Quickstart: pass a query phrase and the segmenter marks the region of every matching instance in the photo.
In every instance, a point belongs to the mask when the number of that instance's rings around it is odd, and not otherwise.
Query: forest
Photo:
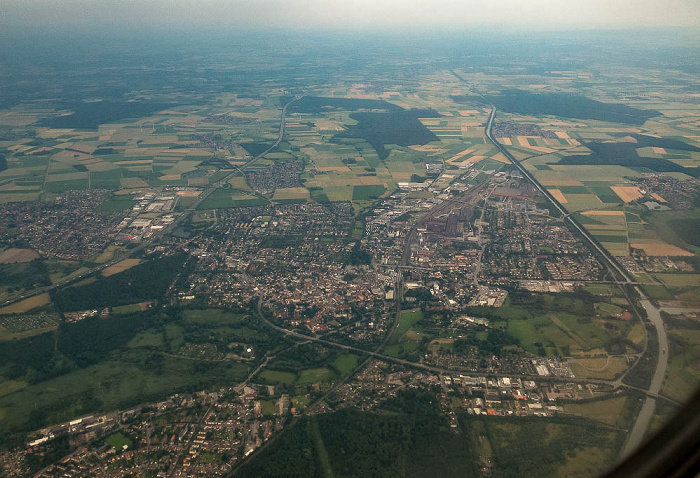
[[[39,122],[39,125],[54,128],[72,128],[88,130],[95,130],[101,124],[112,122],[129,118],[140,118],[165,109],[169,106],[164,103],[142,101],[138,102],[126,101],[103,101],[95,102],[69,101],[61,106],[65,109],[72,110],[72,114],[55,116],[46,118]]]
[[[290,112],[305,113],[320,113],[335,109],[353,111],[361,109],[377,109],[391,111],[403,111],[401,107],[383,100],[367,99],[306,96],[299,99],[290,105],[288,109]],[[283,97],[280,102],[286,105],[292,98],[290,97]]]
[[[115,275],[107,277],[100,277],[94,282],[83,285],[62,289],[54,294],[53,298],[56,305],[61,311],[73,311],[116,306],[135,303],[160,298],[180,271],[183,263],[186,258],[186,254],[177,254],[148,261]]]
[[[532,93],[515,89],[502,91],[500,95],[493,95],[486,97],[487,101],[503,111],[527,115],[548,115],[582,119],[589,119],[635,125],[642,125],[647,119],[661,115],[659,111],[638,109],[621,104],[600,102],[580,95],[565,93]],[[453,100],[458,103],[473,101],[470,97],[458,96],[451,96]]]
[[[286,431],[278,440],[243,467],[238,475],[244,477],[323,477],[327,476],[367,478],[432,476],[447,477],[469,477],[477,474],[477,460],[467,436],[451,433],[433,392],[410,390],[401,392],[396,398],[386,401],[378,412],[361,412],[353,410],[342,410],[335,413],[300,419]]]
[[[436,118],[440,116],[437,111],[430,109],[413,109],[407,110],[384,112],[361,112],[353,113],[349,116],[359,123],[349,126],[346,131],[340,133],[335,137],[356,138],[364,139],[374,148],[381,159],[386,159],[390,153],[384,145],[395,144],[400,146],[421,145],[438,140],[437,136],[420,122],[418,118]]]
[[[608,143],[592,141],[582,143],[594,153],[587,155],[575,155],[567,156],[559,160],[556,164],[567,165],[617,165],[635,168],[644,168],[647,170],[657,172],[680,172],[697,178],[700,174],[695,167],[686,168],[666,159],[660,158],[643,157],[638,155],[637,150],[642,145],[635,143]],[[646,144],[664,144],[662,143],[653,143],[645,141]]]

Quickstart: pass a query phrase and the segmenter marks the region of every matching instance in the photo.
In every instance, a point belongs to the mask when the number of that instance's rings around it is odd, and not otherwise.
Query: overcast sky
[[[44,27],[54,25],[64,28],[91,25],[133,26],[150,25],[189,27],[206,26],[316,28],[354,28],[451,27],[478,27],[500,25],[549,30],[580,28],[611,28],[687,26],[700,27],[700,0],[381,0],[0,0],[0,25]]]

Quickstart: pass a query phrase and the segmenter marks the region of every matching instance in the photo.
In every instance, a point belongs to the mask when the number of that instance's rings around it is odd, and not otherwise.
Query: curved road
[[[386,355],[377,351],[373,351],[325,339],[321,337],[308,335],[278,326],[265,317],[262,311],[262,298],[259,294],[257,316],[269,327],[285,335],[309,342],[314,342],[348,351],[366,355],[385,361],[439,374],[467,374],[492,377],[517,377],[528,380],[543,380],[559,382],[590,383],[609,385],[615,388],[622,387],[637,390],[646,394],[654,400],[658,395],[636,387],[620,383],[616,380],[596,379],[580,379],[564,377],[532,375],[526,374],[493,372],[468,369],[451,369],[428,365],[418,362],[413,362],[403,359]],[[674,400],[668,399],[670,401],[676,403]]]
[[[656,407],[656,399],[651,396],[651,394],[658,396],[665,378],[668,364],[668,339],[660,312],[643,294],[637,287],[635,288],[642,298],[640,302],[646,311],[649,320],[654,324],[657,334],[659,347],[657,365],[652,380],[651,384],[648,389],[648,394],[635,423],[629,434],[627,441],[623,450],[622,457],[627,456],[637,449],[642,443],[650,422],[655,413]]]

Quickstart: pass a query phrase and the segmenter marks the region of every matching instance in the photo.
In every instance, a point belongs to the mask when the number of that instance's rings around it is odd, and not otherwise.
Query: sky
[[[526,29],[548,30],[637,28],[642,27],[700,27],[700,0],[213,0],[0,0],[0,27],[78,29],[82,27],[105,27],[114,29],[150,26],[185,28],[213,27],[315,29],[350,29],[459,28],[505,26]]]

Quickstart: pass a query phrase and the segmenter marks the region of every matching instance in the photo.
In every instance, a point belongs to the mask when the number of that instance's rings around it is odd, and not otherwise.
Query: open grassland
[[[48,293],[42,293],[44,294],[37,295],[8,306],[0,308],[0,314],[24,313],[35,308],[44,306],[49,304],[51,301],[50,297]]]
[[[399,342],[412,327],[423,319],[423,313],[418,309],[414,310],[407,310],[401,311],[399,318],[399,322],[397,326],[393,331],[390,343],[394,343]]]
[[[662,388],[662,393],[681,402],[686,401],[697,389],[700,384],[700,330],[683,327],[671,327],[669,331],[669,338],[671,342],[669,351],[670,357],[668,372]]]
[[[676,257],[686,257],[695,255],[692,252],[685,250],[673,245],[659,242],[651,242],[647,243],[633,243],[629,245],[634,248],[643,250],[648,257],[663,257],[667,256]]]
[[[138,348],[142,347],[149,348],[159,348],[165,345],[164,333],[150,329],[145,331],[141,332],[134,336],[134,338],[128,342],[127,346],[130,348]]]
[[[586,403],[580,404],[566,404],[564,407],[564,412],[584,417],[604,423],[611,426],[615,426],[619,420],[623,410],[627,401],[627,397],[623,396]]]
[[[141,259],[128,258],[130,259],[125,259],[113,265],[106,268],[101,272],[104,277],[108,277],[122,272],[136,266],[141,263]]]
[[[662,273],[658,273],[653,275],[667,287],[700,287],[700,274],[690,274],[686,273],[682,274]]]
[[[0,382],[0,397],[13,393],[26,387],[28,384],[27,382],[16,380],[7,380]],[[2,418],[0,416],[0,421]]]
[[[601,349],[611,335],[604,325],[605,321],[586,319],[566,313],[558,312],[556,313],[524,319],[508,320],[507,332],[518,340],[521,347],[530,352],[536,354],[543,350],[550,356],[554,356],[555,352],[565,356],[575,356],[582,357]]]
[[[296,374],[290,372],[271,370],[266,369],[259,373],[258,377],[265,382],[274,384],[279,383],[291,384],[295,382],[297,378]]]
[[[475,422],[483,422],[486,430],[478,433],[481,437],[478,449],[487,456],[491,455],[491,460],[496,470],[515,470],[511,476],[598,476],[617,461],[617,455],[624,439],[624,432],[612,430],[604,423],[578,419],[574,420],[561,419],[554,422],[528,418],[503,418],[462,417],[462,429],[470,430],[475,426]]]
[[[616,378],[628,368],[627,360],[623,357],[601,357],[597,358],[578,358],[574,361],[570,363],[572,370],[577,378],[595,378],[611,380]]]
[[[627,339],[638,346],[642,346],[645,339],[645,335],[643,326],[639,323],[635,323],[630,330],[628,334]]]
[[[188,309],[183,311],[183,317],[186,322],[201,324],[239,324],[246,318],[245,314],[234,313],[221,309]]]
[[[298,380],[300,384],[321,382],[330,380],[334,374],[330,369],[322,367],[323,368],[318,368],[302,370],[299,375]]]
[[[12,341],[43,334],[48,332],[52,332],[56,330],[58,326],[54,325],[53,326],[41,327],[33,329],[26,330],[19,332],[12,332],[3,326],[0,326],[0,341]]]
[[[340,354],[336,359],[333,364],[334,368],[339,372],[343,374],[347,373],[356,367],[358,363],[359,357],[355,354],[348,354]]]
[[[119,246],[114,245],[110,245],[94,259],[94,263],[101,264],[113,259],[116,253],[126,250]]]
[[[39,257],[38,253],[30,249],[26,249],[8,248],[0,253],[0,264],[22,263],[30,261]]]

